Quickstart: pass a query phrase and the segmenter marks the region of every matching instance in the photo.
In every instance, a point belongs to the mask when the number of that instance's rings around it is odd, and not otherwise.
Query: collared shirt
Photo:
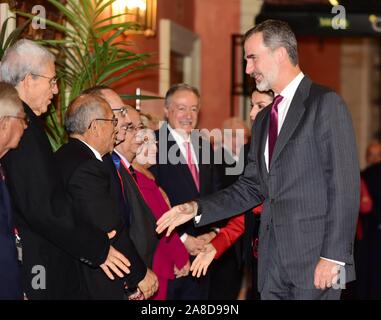
[[[130,168],[131,165],[127,159],[119,152],[117,151],[119,150],[114,149],[113,151],[120,157],[122,161],[126,164],[127,168]]]
[[[185,150],[184,142],[189,142],[190,144],[191,153],[193,162],[196,166],[196,167],[199,172],[198,160],[195,153],[193,146],[190,140],[190,136],[189,134],[187,140],[186,140],[174,129],[168,124],[168,128],[175,141],[179,147],[182,155],[185,158],[183,159],[187,159],[186,148]]]
[[[300,72],[282,91],[280,94],[283,98],[281,102],[279,103],[278,108],[278,135],[279,135],[289,109],[293,98],[298,87],[304,76],[303,72]],[[264,153],[267,170],[269,171],[269,163],[268,158],[269,160],[268,149],[268,134],[267,136],[266,144]]]
[[[191,153],[193,162],[196,166],[197,170],[199,170],[199,168],[197,158],[192,144],[190,140],[190,136],[189,134],[187,140],[186,140],[174,129],[168,124],[168,128],[175,141],[179,147],[181,153],[185,160],[186,158],[187,160],[186,148],[185,150],[184,142],[189,142],[190,144]],[[180,236],[181,241],[184,243],[189,235],[185,233]]]
[[[84,141],[80,139],[77,140],[79,140],[83,143],[88,147],[89,147],[92,152],[93,152],[95,156],[99,161],[103,162],[101,154],[94,148],[88,144]]]

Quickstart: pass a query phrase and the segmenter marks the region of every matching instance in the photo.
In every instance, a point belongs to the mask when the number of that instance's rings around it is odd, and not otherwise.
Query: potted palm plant
[[[124,40],[123,34],[127,31],[136,29],[140,26],[135,23],[113,23],[113,19],[122,15],[109,16],[109,7],[115,0],[67,0],[66,5],[57,0],[46,0],[63,14],[65,22],[61,24],[47,19],[44,21],[48,28],[53,28],[63,34],[62,40],[41,40],[41,43],[49,47],[57,55],[57,74],[59,78],[59,88],[58,103],[50,109],[46,119],[47,129],[51,144],[55,150],[66,141],[66,137],[63,122],[63,115],[69,103],[83,90],[96,85],[109,85],[137,71],[158,65],[148,63],[147,59],[151,55],[146,53],[136,53],[130,50],[134,43]],[[34,17],[30,13],[17,11],[17,13],[30,19]]]

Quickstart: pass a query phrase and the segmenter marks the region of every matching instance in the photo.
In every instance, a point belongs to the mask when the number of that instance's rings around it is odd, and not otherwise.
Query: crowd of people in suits
[[[251,269],[252,281],[250,299],[339,299],[342,291],[333,285],[344,271],[346,282],[355,278],[353,249],[360,194],[360,178],[353,129],[345,104],[337,94],[314,83],[299,69],[295,37],[288,25],[280,21],[269,20],[248,31],[245,37],[246,72],[254,78],[257,86],[251,97],[252,107],[250,115],[253,124],[251,140],[245,124],[234,118],[224,123],[226,134],[220,144],[211,144],[197,129],[201,98],[198,89],[183,83],[169,87],[164,100],[165,122],[154,132],[150,117],[127,105],[114,90],[106,86],[97,86],[86,89],[69,104],[64,120],[69,141],[53,153],[40,116],[46,113],[54,95],[58,93],[54,54],[31,40],[20,40],[7,50],[0,65],[0,175],[0,237],[2,249],[0,253],[0,299],[51,299],[190,300],[237,299],[241,288],[243,269]],[[375,209],[377,185],[371,181],[375,174],[365,171],[363,176]],[[167,235],[160,234],[168,227]]]
[[[191,140],[191,133],[197,124],[200,105],[200,97],[197,89],[185,84],[178,84],[169,89],[165,99],[166,123],[155,133],[143,124],[144,118],[135,108],[124,104],[119,95],[109,87],[98,86],[87,89],[71,102],[65,114],[65,126],[69,139],[59,150],[53,153],[40,116],[46,112],[53,96],[58,92],[54,56],[45,48],[30,40],[20,40],[6,52],[1,64],[1,120],[6,132],[1,162],[2,196],[1,237],[5,250],[1,250],[1,280],[0,298],[16,299],[211,299],[215,295],[221,297],[221,291],[233,299],[237,297],[240,286],[240,268],[241,252],[232,257],[235,268],[227,270],[221,276],[229,278],[234,290],[210,290],[210,276],[199,278],[189,275],[190,265],[195,256],[202,252],[210,232],[216,233],[217,227],[196,228],[191,224],[169,237],[159,237],[155,231],[157,219],[172,206],[219,190],[222,176],[221,168],[212,161],[203,161],[201,146],[206,146],[213,156],[212,145]],[[169,154],[173,148],[182,163],[160,163],[161,153]],[[158,152],[158,146],[164,146],[163,152]],[[219,284],[222,278],[213,280]],[[162,136],[166,143],[159,142]]]

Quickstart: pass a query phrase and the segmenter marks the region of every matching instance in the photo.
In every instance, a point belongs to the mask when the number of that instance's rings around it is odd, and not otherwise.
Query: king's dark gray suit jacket
[[[268,172],[265,161],[264,153],[268,132],[270,107],[259,113],[254,123],[248,163],[244,173],[234,185],[211,196],[197,200],[201,213],[200,226],[243,212],[264,201],[264,206],[261,218],[259,245],[259,290],[262,290],[268,268],[269,255],[273,253],[268,251],[270,223],[272,223],[277,246],[282,264],[294,285],[299,288],[308,289],[314,288],[314,270],[321,256],[346,263],[346,281],[354,280],[353,245],[359,205],[360,176],[354,132],[350,116],[344,102],[337,94],[326,88],[313,83],[308,77],[304,77],[296,91],[276,143],[271,164]]]

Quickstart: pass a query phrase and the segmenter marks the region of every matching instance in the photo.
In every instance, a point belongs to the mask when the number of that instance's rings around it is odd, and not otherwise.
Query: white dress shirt
[[[171,134],[175,140],[180,149],[180,151],[185,160],[187,160],[187,156],[186,151],[184,144],[184,142],[189,142],[190,144],[190,146],[192,158],[193,163],[196,165],[197,171],[199,171],[198,160],[195,153],[193,146],[190,140],[190,136],[189,134],[186,140],[185,140],[182,135],[181,135],[174,129],[168,124],[168,128]]]
[[[190,147],[192,158],[193,163],[196,165],[197,171],[199,171],[198,160],[195,153],[193,146],[190,140],[190,136],[189,134],[187,140],[184,139],[182,135],[181,135],[174,129],[168,124],[168,128],[175,141],[179,147],[181,153],[185,160],[187,160],[187,156],[186,151],[184,144],[184,142],[188,142],[190,143]],[[180,236],[181,241],[184,243],[189,235],[185,232],[184,234]]]
[[[80,141],[86,145],[86,146],[90,148],[90,149],[94,154],[97,159],[102,162],[103,162],[101,154],[94,148],[82,140],[81,139],[77,139]]]
[[[284,122],[291,103],[297,89],[304,76],[304,75],[301,71],[282,91],[280,94],[283,98],[281,102],[279,103],[278,108],[278,136],[284,123]],[[264,153],[266,165],[267,170],[269,171],[269,167],[268,142],[268,134],[267,137],[266,144]]]

